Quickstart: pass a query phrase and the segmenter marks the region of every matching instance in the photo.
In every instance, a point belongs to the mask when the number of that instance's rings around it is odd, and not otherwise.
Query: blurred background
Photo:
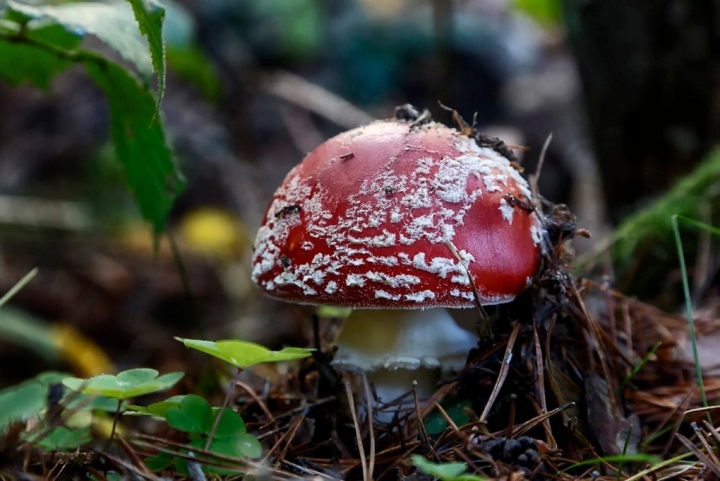
[[[713,0],[634,1],[604,0],[165,0],[168,77],[162,112],[177,160],[187,179],[187,188],[172,212],[168,227],[184,262],[179,267],[166,237],[155,256],[151,231],[140,218],[109,143],[106,99],[80,68],[59,76],[48,91],[0,84],[0,288],[4,293],[35,266],[39,273],[0,314],[0,388],[47,369],[67,369],[81,375],[140,366],[166,371],[187,369],[187,350],[172,337],[242,338],[277,348],[285,344],[300,345],[311,326],[298,309],[266,299],[251,285],[248,266],[253,239],[271,195],[287,173],[302,157],[330,136],[373,120],[392,116],[395,106],[408,103],[430,110],[436,120],[451,124],[451,117],[437,102],[457,109],[467,121],[475,118],[480,130],[529,149],[518,153],[527,172],[534,172],[543,142],[553,134],[540,179],[540,193],[550,201],[567,203],[594,238],[576,242],[585,271],[666,308],[676,308],[678,284],[673,245],[654,238],[633,262],[613,264],[602,247],[618,223],[662,194],[710,154],[720,131],[720,6]],[[704,281],[709,293],[717,270],[711,255]],[[712,202],[706,203],[704,220],[712,222]],[[707,191],[716,192],[714,178]]]

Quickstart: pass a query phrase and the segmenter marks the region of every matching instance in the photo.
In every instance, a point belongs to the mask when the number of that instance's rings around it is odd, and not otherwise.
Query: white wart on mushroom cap
[[[256,239],[252,278],[268,295],[291,302],[345,306],[361,309],[411,309],[437,307],[471,307],[476,304],[468,273],[472,276],[482,305],[509,302],[527,287],[538,267],[542,227],[536,214],[510,202],[510,196],[523,200],[530,197],[529,185],[505,157],[451,128],[433,122],[416,126],[404,121],[387,120],[345,132],[323,143],[290,172],[274,195]],[[451,253],[448,242],[456,248],[464,265]]]

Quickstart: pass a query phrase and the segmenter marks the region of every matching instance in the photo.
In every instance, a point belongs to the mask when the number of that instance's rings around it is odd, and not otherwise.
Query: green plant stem
[[[0,299],[0,307],[4,306],[13,296],[23,288],[35,277],[38,272],[38,268],[34,268],[19,281],[4,295]]]
[[[204,449],[205,451],[209,451],[211,443],[214,436],[219,425],[219,423],[225,409],[228,407],[230,399],[235,389],[235,385],[237,381],[239,381],[240,376],[243,370],[238,368],[238,372],[231,382],[230,387],[227,393],[222,405],[215,418],[211,429],[208,436]]]
[[[652,357],[662,344],[662,342],[658,341],[635,367],[634,367],[632,371],[615,390],[615,394],[619,394],[630,382],[635,376],[650,359]]]
[[[116,431],[117,423],[119,419],[122,403],[120,399],[117,399],[117,408],[114,415],[112,429],[111,427],[111,431],[108,442],[108,449],[112,443],[114,436]]]
[[[627,454],[627,448],[629,444],[632,431],[633,425],[630,425],[628,429],[627,433],[623,447],[622,454],[623,459],[619,462],[617,471],[616,476],[616,480],[619,481],[623,469],[624,463],[624,458]]]
[[[176,265],[190,310],[193,321],[199,338],[203,339],[207,339],[207,330],[199,315],[195,298],[189,279],[186,267],[179,249],[174,237],[170,232],[166,232],[167,237],[170,244],[174,262]]]
[[[696,332],[694,322],[689,285],[683,247],[679,227],[679,219],[695,227],[702,225],[696,221],[676,215],[672,215],[671,220],[680,266],[682,279],[683,293],[685,300],[685,308],[688,325],[689,335],[692,347],[696,378],[700,392],[701,399],[704,407],[708,407],[708,402],[702,375],[702,371],[699,360],[699,355],[697,347]],[[709,421],[712,422],[709,413],[707,413]]]

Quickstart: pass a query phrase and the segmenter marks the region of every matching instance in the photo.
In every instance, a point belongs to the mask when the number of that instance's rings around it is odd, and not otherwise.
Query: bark
[[[720,136],[720,32],[718,26],[720,15],[720,2],[710,0],[563,0],[566,23],[580,70],[589,114],[593,140],[603,178],[610,215],[616,220],[629,208],[647,196],[657,195],[690,169],[717,143]]]

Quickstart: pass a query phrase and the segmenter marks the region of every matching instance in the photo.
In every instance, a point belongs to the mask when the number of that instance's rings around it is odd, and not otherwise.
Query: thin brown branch
[[[363,481],[371,481],[368,470],[368,466],[363,443],[361,431],[358,420],[349,376],[347,372],[343,372],[343,381],[348,401],[350,411],[354,425],[358,450],[361,461],[361,465],[363,473]]]
[[[512,350],[515,344],[519,330],[520,324],[514,321],[513,325],[513,329],[508,340],[501,368],[498,377],[488,400],[479,418],[480,421],[485,421],[503,385],[508,373],[511,360],[512,360]]]

